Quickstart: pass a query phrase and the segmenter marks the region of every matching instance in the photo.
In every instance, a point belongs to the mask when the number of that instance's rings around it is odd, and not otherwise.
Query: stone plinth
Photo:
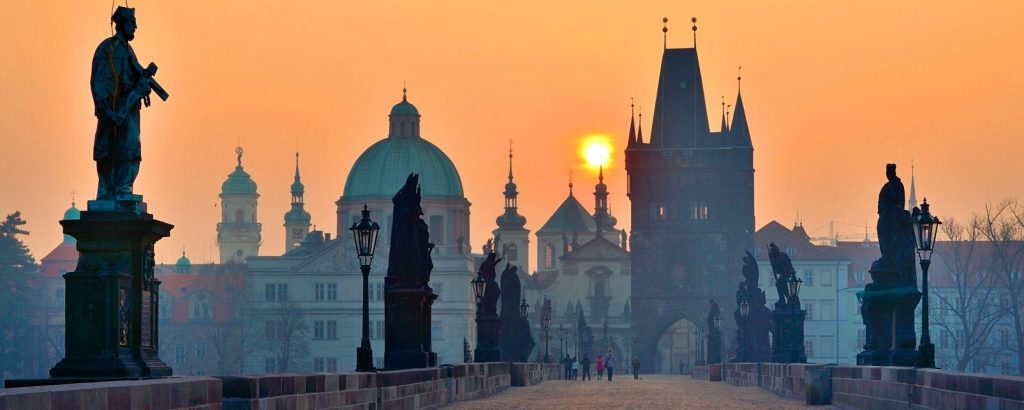
[[[498,362],[502,360],[502,351],[500,347],[500,335],[501,319],[496,315],[479,314],[476,319],[477,327],[477,347],[474,352],[474,362],[480,363],[491,362]]]
[[[405,286],[401,281],[391,277],[385,277],[385,367],[389,370],[432,367],[437,365],[436,354],[431,351],[431,313],[432,305],[437,296],[427,288],[416,286]]]
[[[873,266],[870,272],[873,282],[867,285],[864,290],[857,295],[862,301],[861,311],[866,327],[864,351],[857,355],[857,365],[894,366],[914,366],[918,356],[916,349],[916,335],[914,319],[915,309],[921,298],[921,294],[915,286],[898,286],[896,282],[897,271]]]
[[[115,379],[171,376],[172,370],[158,358],[159,281],[154,276],[154,246],[157,241],[169,235],[173,226],[155,219],[145,211],[145,203],[128,201],[89,201],[89,210],[81,213],[81,219],[60,221],[66,234],[76,238],[80,257],[75,271],[65,274],[67,300],[65,305],[66,355],[49,373],[54,379]]]
[[[801,309],[798,299],[792,303],[777,303],[772,315],[774,330],[772,334],[773,341],[772,346],[772,362],[779,363],[806,363],[806,358],[804,344],[804,324],[806,316],[806,311]]]

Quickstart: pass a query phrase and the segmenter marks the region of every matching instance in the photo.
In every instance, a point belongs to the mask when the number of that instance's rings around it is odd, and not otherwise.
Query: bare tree
[[[987,205],[980,219],[982,236],[990,242],[992,253],[988,266],[999,288],[1000,305],[1012,325],[1015,337],[1014,343],[1006,349],[1016,353],[1018,373],[1024,374],[1024,333],[1024,285],[1024,279],[1020,276],[1024,268],[1024,210],[1016,199],[1007,199],[996,205]]]
[[[292,303],[282,302],[268,308],[260,309],[257,316],[262,320],[263,336],[261,340],[255,341],[257,350],[262,351],[267,357],[274,358],[278,372],[286,372],[306,369],[310,352],[309,343],[309,326],[301,309]]]
[[[979,240],[982,236],[982,228],[986,225],[983,217],[975,216],[966,226],[955,219],[947,219],[941,229],[950,242],[943,244],[942,253],[936,253],[946,269],[939,270],[936,282],[949,285],[931,287],[932,297],[937,300],[935,309],[940,319],[934,324],[946,333],[944,341],[947,337],[953,341],[953,357],[943,367],[954,368],[959,371],[978,370],[994,363],[994,350],[990,342],[992,332],[1004,314],[996,303],[997,285],[995,275],[984,275],[983,263],[986,259]]]

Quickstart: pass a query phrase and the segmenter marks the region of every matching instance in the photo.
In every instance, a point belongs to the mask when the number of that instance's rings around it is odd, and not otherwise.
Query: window
[[[801,285],[807,287],[814,286],[814,271],[812,270],[805,270],[804,273],[803,284]]]
[[[282,319],[280,320],[269,320],[265,321],[265,340],[277,340],[282,339],[286,336],[287,330],[287,323]]]
[[[865,329],[857,329],[856,335],[857,345],[858,348],[863,348],[866,344],[866,333]]]
[[[173,297],[168,294],[159,295],[161,299],[159,306],[159,310],[158,314],[160,320],[171,320],[173,315],[173,308],[174,302]]]
[[[244,212],[240,209],[239,209],[235,211],[235,217],[234,222],[237,224],[243,224],[244,222]]]
[[[813,340],[805,340],[804,344],[805,350],[805,356],[809,358],[815,356],[814,351],[814,344]]]
[[[443,329],[444,331],[443,321],[431,321],[431,335],[433,340],[443,340],[444,336]]]
[[[287,301],[288,299],[288,284],[277,284],[277,301]]]
[[[191,296],[189,302],[189,320],[209,320],[213,317],[210,298],[208,294],[204,293],[198,293]]]
[[[505,259],[511,262],[514,262],[518,260],[518,248],[516,244],[508,244],[504,246]]]
[[[326,339],[337,339],[337,320],[328,320],[326,324]]]
[[[665,206],[663,205],[658,205],[657,208],[657,219],[663,220],[667,219],[667,210]]]
[[[195,353],[196,359],[200,361],[206,359],[207,353],[207,347],[206,342],[201,341],[196,343],[195,348]]]
[[[444,216],[434,215],[429,217],[429,228],[430,238],[432,242],[438,245],[444,245]]]
[[[804,308],[806,312],[806,320],[808,321],[815,320],[814,313],[814,301],[812,301],[808,300],[803,303],[804,304]]]
[[[1004,327],[999,329],[999,336],[1000,346],[1003,348],[1009,348],[1010,342],[1009,329]]]
[[[265,301],[288,301],[288,284],[282,283],[271,283],[265,285]]]
[[[692,211],[692,220],[705,220],[709,219],[708,205],[701,203],[703,204],[698,204],[693,206]]]
[[[326,369],[327,372],[337,372],[338,370],[337,362],[337,358],[327,358]]]
[[[830,336],[822,336],[821,350],[823,357],[833,357],[834,338]]]
[[[318,301],[333,300],[337,300],[338,293],[337,290],[337,283],[314,283],[314,300]]]
[[[554,268],[554,246],[551,244],[546,244],[544,252],[544,267],[548,269]]]
[[[277,371],[277,362],[275,357],[266,357],[264,360],[264,373],[273,373]]]
[[[856,285],[864,285],[865,275],[863,271],[859,271],[854,273],[854,277]]]
[[[178,363],[185,363],[186,359],[186,354],[185,347],[183,346],[176,346],[174,352],[175,362]]]
[[[384,300],[384,283],[371,283],[369,291],[370,291],[370,301],[380,302]]]
[[[314,320],[314,332],[313,339],[325,339],[325,321],[321,320]]]
[[[370,322],[371,327],[370,330],[370,335],[371,339],[379,340],[384,338],[385,324],[383,320],[375,320]]]
[[[832,271],[824,271],[822,276],[821,285],[822,286],[831,286],[832,284]]]
[[[314,372],[324,372],[325,370],[325,365],[326,359],[322,357],[313,357]]]

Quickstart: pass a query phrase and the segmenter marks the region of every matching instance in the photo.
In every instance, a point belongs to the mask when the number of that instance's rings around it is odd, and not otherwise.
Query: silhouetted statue
[[[143,69],[130,43],[134,38],[137,27],[135,9],[119,6],[110,18],[116,27],[116,34],[100,43],[93,56],[90,84],[94,103],[94,113],[98,120],[94,143],[94,159],[97,163],[98,183],[97,200],[139,200],[131,196],[141,161],[140,118],[141,104],[150,105],[150,93],[155,90],[161,99],[166,100],[167,94],[152,77],[157,73],[157,67],[153,62]]]
[[[879,216],[877,227],[881,257],[872,264],[872,270],[887,271],[896,271],[897,286],[917,286],[916,279],[916,270],[914,264],[915,241],[913,231],[911,213],[904,209],[905,199],[904,185],[896,174],[896,164],[886,164],[886,171],[887,181],[880,191],[878,199],[878,212]]]
[[[769,254],[769,258],[775,280],[775,284],[778,294],[778,300],[777,304],[785,304],[788,299],[788,293],[787,284],[789,280],[795,273],[791,260],[787,253],[780,251],[776,244],[772,243],[768,244]]]
[[[497,315],[497,303],[501,295],[501,291],[496,280],[496,266],[502,259],[497,257],[497,254],[492,251],[482,263],[479,272],[484,279],[486,283],[481,307],[482,311],[485,315]]]
[[[593,333],[591,327],[587,323],[581,307],[578,313],[577,324],[579,351],[578,357],[582,357],[584,354],[588,354],[595,358],[597,351],[594,351],[593,341]]]
[[[528,319],[520,315],[521,294],[521,283],[517,272],[519,267],[508,264],[501,275],[501,329],[500,334],[503,357],[507,360],[522,362],[527,360],[535,345],[530,330]]]
[[[758,287],[759,277],[759,270],[756,258],[747,250],[743,259],[744,264],[742,270],[745,280],[739,283],[736,293],[736,302],[738,307],[734,314],[738,329],[736,362],[751,362],[766,361],[770,359],[769,330],[771,326],[770,312],[766,306],[766,299],[765,292]],[[749,307],[747,316],[743,317],[740,306],[745,301]]]
[[[398,278],[406,284],[428,285],[433,266],[431,256],[431,252],[434,246],[429,240],[429,231],[427,225],[422,218],[421,197],[417,174],[413,173],[409,175],[405,184],[396,194],[393,198],[394,209],[389,258],[388,276]]]
[[[720,310],[718,305],[713,299],[709,299],[711,307],[707,316],[706,321],[707,329],[714,329],[714,318],[720,316]]]

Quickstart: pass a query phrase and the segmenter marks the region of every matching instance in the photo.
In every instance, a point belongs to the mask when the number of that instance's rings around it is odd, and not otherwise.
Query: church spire
[[[725,134],[729,131],[728,127],[728,123],[726,111],[726,104],[723,95],[721,104],[722,106],[722,115],[720,129],[720,133]]]
[[[517,200],[518,195],[517,186],[514,181],[512,163],[513,157],[512,142],[510,139],[508,152],[509,164],[508,181],[505,186],[504,196],[505,200],[505,213],[497,218],[496,222],[500,229],[522,229],[525,225],[527,219],[518,213]]]
[[[636,123],[632,120],[634,120],[633,111],[633,98],[630,98],[630,138],[627,144],[627,148],[632,147],[637,145],[637,134]]]
[[[295,169],[294,180],[291,186],[291,209],[284,216],[285,238],[285,253],[299,246],[309,232],[311,224],[311,216],[309,212],[304,209],[304,185],[302,184],[299,166],[299,152],[295,152]]]
[[[639,120],[637,138],[637,144],[643,144],[642,123],[643,123],[642,118],[642,107],[643,106],[639,107]]]
[[[595,236],[601,238],[603,237],[604,229],[608,219],[608,204],[607,200],[608,196],[607,186],[604,182],[603,171],[603,163],[599,165],[599,179],[598,184],[595,185],[595,190],[594,194],[595,198],[595,210],[594,214],[596,229]]]
[[[304,193],[304,186],[301,181],[300,171],[299,166],[299,152],[295,152],[295,168],[294,181],[291,186],[292,204],[301,204],[305,201],[303,199]]]
[[[910,190],[908,204],[908,208],[911,210],[918,205],[916,197],[916,191],[914,171],[914,166],[912,161],[912,169]]]

